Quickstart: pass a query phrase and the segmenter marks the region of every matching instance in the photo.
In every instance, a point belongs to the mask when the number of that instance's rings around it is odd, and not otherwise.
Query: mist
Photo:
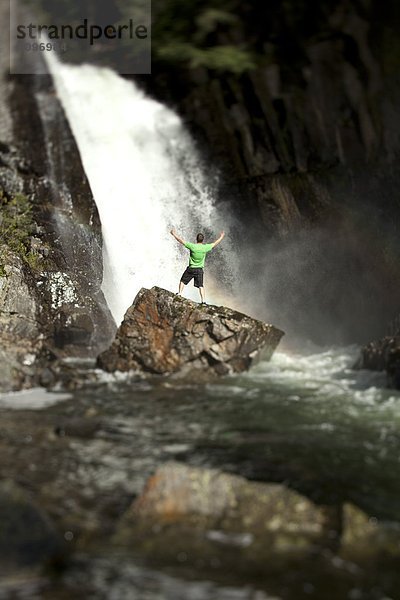
[[[238,292],[246,310],[256,317],[272,323],[286,332],[285,347],[303,347],[308,344],[316,344],[320,346],[359,343],[364,343],[373,338],[385,335],[390,321],[395,315],[399,305],[398,276],[385,255],[383,245],[371,236],[360,235],[350,223],[342,223],[333,228],[309,228],[291,235],[289,239],[273,239],[261,238],[247,243],[245,235],[238,240],[241,255],[240,268],[242,279]]]

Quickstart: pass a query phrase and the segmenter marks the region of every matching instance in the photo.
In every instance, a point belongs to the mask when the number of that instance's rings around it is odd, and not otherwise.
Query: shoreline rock
[[[361,355],[356,367],[362,369],[368,369],[378,371],[386,371],[388,386],[395,389],[400,389],[400,329],[395,329],[393,335],[386,336],[378,340],[373,341],[364,346],[361,351]]]
[[[263,358],[270,359],[283,334],[279,329],[226,307],[207,305],[201,305],[158,287],[154,287],[150,290],[142,288],[126,313],[124,319],[110,348],[99,355],[97,365],[107,372],[136,370],[156,374],[191,374],[223,375],[247,370],[262,354]]]

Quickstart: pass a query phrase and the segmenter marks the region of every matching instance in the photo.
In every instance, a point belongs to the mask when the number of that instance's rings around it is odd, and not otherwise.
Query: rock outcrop
[[[98,366],[107,371],[124,371],[137,370],[155,374],[190,373],[203,373],[209,375],[222,375],[246,370],[263,351],[263,356],[269,359],[284,333],[272,326],[225,307],[206,305],[201,305],[158,287],[154,287],[150,290],[142,288],[127,312],[111,347],[98,357]]]
[[[24,275],[24,267],[20,258],[9,251],[3,249],[2,256],[6,258],[5,275],[0,278],[0,392],[30,386],[34,379],[35,371],[33,364],[37,359],[43,344],[43,338],[40,334],[40,326],[37,320],[37,301],[35,285],[32,279],[29,286]]]

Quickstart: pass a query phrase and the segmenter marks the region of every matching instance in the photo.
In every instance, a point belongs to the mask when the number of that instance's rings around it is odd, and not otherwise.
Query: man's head
[[[196,239],[198,243],[202,243],[204,240],[204,235],[202,233],[198,233]]]

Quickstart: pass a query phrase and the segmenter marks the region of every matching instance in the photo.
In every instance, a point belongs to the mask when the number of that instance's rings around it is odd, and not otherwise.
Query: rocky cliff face
[[[225,307],[198,304],[158,287],[149,290],[142,288],[127,311],[113,343],[98,359],[98,365],[106,371],[127,371],[132,370],[156,374],[174,374],[195,376],[198,378],[246,371],[262,352],[265,358],[270,358],[284,333],[272,326]]]
[[[368,7],[349,2],[288,2],[250,8],[232,0],[225,7],[225,17],[199,5],[194,11],[190,23],[181,15],[175,15],[181,27],[176,39],[193,45],[201,39],[210,54],[221,48],[231,52],[232,45],[252,51],[253,63],[238,73],[227,61],[219,66],[201,59],[185,60],[184,53],[169,62],[155,58],[153,77],[142,80],[148,89],[177,107],[201,143],[220,165],[230,186],[239,188],[244,197],[251,198],[265,225],[286,232],[297,227],[299,223],[324,217],[324,208],[339,201],[337,186],[330,185],[332,175],[352,181],[354,200],[362,192],[364,202],[374,200],[373,190],[365,197],[366,188],[359,179],[369,178],[365,166],[370,164],[376,176],[384,172],[392,182],[393,165],[400,148],[400,141],[396,132],[400,124],[399,98],[400,92],[396,66],[400,50],[393,23],[398,11],[394,2],[389,2],[384,14],[377,1],[370,2]],[[383,203],[390,209],[394,199],[387,187]],[[161,58],[165,55],[165,48],[160,49]],[[169,39],[174,37],[173,24]]]
[[[8,76],[8,50],[5,46],[1,54],[0,111],[0,186],[2,201],[2,215],[15,220],[10,223],[24,242],[19,245],[8,246],[4,234],[1,241],[0,310],[3,374],[0,390],[32,385],[40,381],[41,356],[57,355],[96,354],[108,344],[116,328],[100,288],[102,277],[102,246],[101,227],[97,211],[80,159],[76,144],[48,76]],[[25,219],[23,224],[18,202],[29,208],[29,224]],[[8,18],[6,7],[2,3],[1,16],[5,23]],[[2,44],[6,46],[8,40],[3,39]]]

